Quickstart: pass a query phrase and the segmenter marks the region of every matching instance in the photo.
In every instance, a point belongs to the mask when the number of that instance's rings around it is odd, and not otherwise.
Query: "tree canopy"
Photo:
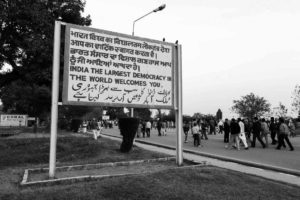
[[[278,106],[273,108],[272,113],[271,113],[273,117],[278,117],[276,118],[282,117],[286,117],[288,112],[288,110],[285,105],[283,105],[280,101]]]
[[[0,98],[3,103],[3,110],[13,113],[27,113],[31,115],[38,116],[42,113],[50,110],[51,100],[52,64],[52,58],[54,27],[55,20],[59,20],[70,23],[86,26],[91,24],[90,16],[83,17],[82,13],[84,10],[85,2],[81,0],[1,0],[0,5],[0,70],[6,64],[12,67],[11,71],[0,74]]]
[[[151,118],[151,113],[150,109],[146,108],[134,108],[134,116],[141,119],[146,120],[147,120]]]
[[[293,100],[292,105],[293,111],[298,113],[299,117],[300,115],[300,85],[296,85],[294,90],[293,93],[293,97],[292,95]]]
[[[155,116],[156,119],[158,119],[158,118],[164,121],[175,121],[175,110],[171,109],[173,110],[163,110],[159,109],[156,111],[158,111],[156,115]]]
[[[238,114],[242,117],[245,117],[251,119],[254,117],[260,117],[264,115],[266,113],[270,111],[270,104],[267,100],[252,93],[249,94],[244,96],[243,96],[238,100],[233,100],[233,103],[232,110]]]

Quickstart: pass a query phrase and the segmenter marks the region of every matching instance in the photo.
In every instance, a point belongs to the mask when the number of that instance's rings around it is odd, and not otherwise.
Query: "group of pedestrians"
[[[289,135],[295,134],[295,127],[293,123],[289,125],[285,122],[284,118],[279,118],[279,120],[275,122],[274,118],[272,117],[269,125],[263,117],[260,121],[257,117],[254,117],[253,122],[251,122],[246,119],[243,120],[239,117],[236,121],[233,117],[229,123],[229,119],[225,119],[224,128],[224,142],[229,144],[224,147],[228,148],[232,148],[240,150],[240,143],[242,143],[245,149],[249,150],[248,143],[250,144],[253,149],[256,145],[256,141],[257,139],[263,148],[267,148],[269,145],[269,134],[272,140],[271,144],[274,145],[278,144],[276,149],[280,150],[282,146],[286,148],[285,141],[289,147],[292,152],[294,149],[289,139]],[[252,140],[250,139],[252,134]]]
[[[230,135],[229,140],[228,144],[229,143],[226,147],[226,148],[230,147],[235,148],[239,150],[240,150],[240,140],[243,144],[245,149],[248,150],[249,148],[247,142],[245,131],[245,126],[241,118],[238,118],[237,121],[233,118],[230,123],[229,128],[231,134]],[[228,137],[228,134],[227,135]],[[228,141],[228,138],[227,139]]]
[[[152,128],[156,129],[158,133],[158,136],[166,136],[167,134],[167,129],[172,126],[172,123],[158,119],[159,120],[154,122],[156,123],[151,123],[150,120],[142,121],[139,124],[139,126],[137,132],[137,138],[142,137],[150,137],[150,135]]]
[[[193,142],[195,147],[204,147],[201,143],[202,139],[208,140],[208,134],[224,133],[224,143],[228,143],[225,147],[229,149],[235,149],[240,150],[242,146],[247,151],[249,147],[256,148],[256,139],[261,144],[262,148],[268,148],[270,144],[274,145],[278,144],[276,149],[286,148],[286,143],[292,152],[294,149],[290,141],[288,136],[295,137],[295,127],[291,120],[287,124],[283,117],[276,120],[272,117],[268,123],[264,118],[259,119],[255,116],[252,120],[237,118],[239,119],[232,118],[231,120],[225,119],[225,123],[221,120],[217,123],[213,120],[198,119],[191,122],[185,121],[183,124],[183,130],[185,137],[183,142],[188,143],[188,137],[189,131],[192,135],[194,140]],[[151,128],[154,128],[150,120],[140,122],[136,137],[150,137]],[[160,119],[154,123],[158,136],[165,136],[167,133],[168,123]],[[268,140],[270,135],[271,141]]]
[[[147,136],[145,137],[150,137],[150,136],[152,125],[150,121],[151,120],[146,120],[148,121],[141,121],[139,124],[137,132],[137,138],[142,137],[146,138],[144,137]]]
[[[96,120],[96,118],[94,118],[91,120],[86,121],[86,120],[82,122],[81,128],[81,132],[85,134],[89,132],[87,131],[91,131],[95,140],[97,140],[100,135],[101,131],[103,127],[104,122],[100,120]],[[107,128],[106,126],[105,128]]]
[[[210,126],[205,120],[199,119],[201,120],[194,120],[191,125],[189,122],[185,121],[183,125],[183,130],[185,135],[185,139],[184,142],[187,143],[188,141],[188,135],[189,131],[190,131],[194,139],[194,146],[198,147],[202,147],[204,145],[201,145],[201,139],[203,139],[207,140],[208,138],[207,134],[208,130],[212,130],[208,128]],[[213,133],[215,129],[214,129],[211,134]],[[190,130],[191,128],[191,132]]]

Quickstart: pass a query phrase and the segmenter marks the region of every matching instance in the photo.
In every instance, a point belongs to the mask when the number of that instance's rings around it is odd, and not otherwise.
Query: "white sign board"
[[[110,118],[111,117],[107,115],[103,115],[102,118],[102,120],[109,120]]]
[[[175,49],[174,44],[117,33],[85,27],[68,24],[66,25],[65,46],[65,55],[63,101],[64,104],[77,105],[98,105],[111,106],[134,107],[157,108],[174,108],[174,87]]]
[[[0,117],[0,126],[27,126],[27,117],[29,116],[25,115],[20,115],[8,114],[10,115],[1,114]]]

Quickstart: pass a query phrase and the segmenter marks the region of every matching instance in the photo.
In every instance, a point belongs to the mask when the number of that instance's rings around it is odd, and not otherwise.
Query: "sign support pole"
[[[131,116],[133,119],[134,115],[134,108],[131,108]]]
[[[61,22],[59,21],[55,21],[54,39],[53,54],[53,63],[52,84],[52,94],[51,115],[51,127],[50,148],[49,169],[49,178],[55,178],[56,158],[56,154],[57,132],[58,110],[58,106],[59,84],[59,77],[60,55],[60,48],[61,38],[60,40],[61,32]]]
[[[130,115],[133,119],[134,115],[134,108],[129,109],[131,110]],[[134,36],[134,26],[135,22],[134,20],[133,27],[132,36]],[[136,19],[136,21],[137,21],[137,20]]]
[[[175,111],[176,123],[177,137],[176,144],[176,162],[178,166],[182,166],[183,162],[182,140],[182,129],[183,131],[182,122],[182,56],[181,45],[177,45],[176,48],[176,58],[178,70],[177,69],[176,74],[175,76],[177,80],[176,81],[176,105]]]

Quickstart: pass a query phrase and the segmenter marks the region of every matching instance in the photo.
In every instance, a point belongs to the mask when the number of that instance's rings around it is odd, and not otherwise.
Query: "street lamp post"
[[[162,4],[162,5],[146,14],[135,20],[134,19],[133,25],[132,36],[134,36],[134,34],[135,22],[136,22],[141,19],[151,14],[152,13],[157,12],[163,10],[166,6],[166,4]],[[131,108],[131,117],[134,117],[134,110],[135,109]]]
[[[134,36],[134,34],[135,22],[136,22],[141,19],[149,15],[149,14],[163,10],[166,6],[166,4],[164,4],[162,5],[146,14],[139,18],[135,20],[134,19],[133,25],[132,36]]]

